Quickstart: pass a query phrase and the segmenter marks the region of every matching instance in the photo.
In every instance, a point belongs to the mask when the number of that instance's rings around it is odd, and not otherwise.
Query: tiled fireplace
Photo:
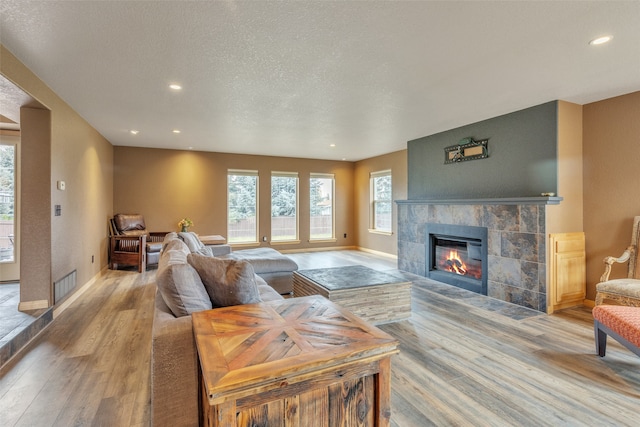
[[[427,247],[429,240],[426,229],[428,224],[459,225],[477,227],[486,227],[487,233],[486,289],[488,296],[541,311],[546,313],[547,288],[546,279],[545,210],[548,200],[539,198],[525,198],[521,199],[498,199],[470,201],[398,201],[398,269],[428,277]]]

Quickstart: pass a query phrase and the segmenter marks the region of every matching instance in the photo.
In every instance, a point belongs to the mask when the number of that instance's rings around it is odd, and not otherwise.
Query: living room
[[[310,173],[333,173],[336,178],[336,242],[308,243],[301,226],[300,244],[275,246],[283,250],[304,250],[358,248],[393,258],[398,255],[397,223],[390,235],[369,232],[369,173],[392,169],[394,200],[407,199],[408,164],[406,141],[432,134],[427,132],[413,135],[400,142],[405,147],[355,160],[328,160],[185,149],[181,150],[135,146],[114,145],[57,94],[4,44],[0,48],[0,75],[25,95],[19,100],[21,127],[22,180],[21,251],[29,256],[21,275],[21,303],[24,308],[55,307],[52,283],[75,270],[78,285],[65,301],[70,302],[74,294],[89,287],[101,277],[107,266],[107,221],[116,212],[139,212],[144,214],[150,229],[161,231],[176,230],[178,220],[187,216],[195,221],[194,231],[203,234],[226,234],[226,176],[228,169],[257,170],[265,180],[274,171],[297,171],[302,182]],[[575,104],[580,116],[581,154],[558,161],[578,164],[581,171],[581,217],[575,218],[574,226],[586,235],[586,305],[595,299],[595,286],[602,272],[602,259],[623,250],[628,244],[632,218],[640,213],[640,200],[637,196],[637,166],[640,162],[637,137],[640,132],[640,86],[636,83],[612,88],[616,95],[581,104]],[[259,236],[269,236],[269,209],[261,207]],[[524,108],[563,98],[558,97],[520,106]],[[54,216],[51,209],[56,205],[61,206],[61,216]],[[455,125],[441,130],[455,128],[471,122],[465,118]],[[67,183],[64,192],[56,187],[58,180]],[[266,187],[260,199],[267,202],[269,193]]]

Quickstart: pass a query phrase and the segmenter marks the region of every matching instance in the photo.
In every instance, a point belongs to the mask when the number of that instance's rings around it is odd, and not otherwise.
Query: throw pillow
[[[192,232],[179,232],[178,235],[184,242],[192,253],[196,253],[202,255],[208,256],[212,256],[212,251],[208,248],[201,242],[196,234]]]
[[[177,238],[163,243],[163,252],[176,251],[180,252],[184,254],[184,259],[182,262],[186,263],[186,257],[190,252],[188,248],[184,242]]]
[[[156,276],[156,283],[164,301],[176,317],[186,316],[198,311],[208,310],[212,308],[211,301],[198,273],[192,266],[187,263],[177,262],[181,259],[184,259],[184,254],[180,251],[174,250],[170,250],[163,256],[167,258],[167,262],[163,267],[158,269]]]
[[[227,260],[195,254],[190,254],[187,258],[189,263],[193,266],[198,273],[211,300],[213,307],[221,307],[262,302],[256,282],[254,270],[251,264],[245,261]]]

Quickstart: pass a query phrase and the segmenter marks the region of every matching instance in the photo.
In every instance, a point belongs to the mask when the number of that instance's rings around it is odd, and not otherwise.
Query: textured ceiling
[[[282,2],[204,1],[49,1],[0,0],[0,42],[78,112],[114,145],[186,149],[312,158],[357,160],[406,148],[406,141],[557,99],[583,104],[640,90],[640,1],[397,2],[393,1]],[[601,47],[588,46],[588,41],[603,34],[613,34],[613,41]],[[184,86],[181,92],[170,92],[168,84],[176,82]],[[131,136],[129,129],[141,131]]]

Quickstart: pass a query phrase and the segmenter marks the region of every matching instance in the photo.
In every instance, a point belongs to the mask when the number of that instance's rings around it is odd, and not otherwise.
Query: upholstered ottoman
[[[219,258],[228,258],[247,261],[251,263],[256,273],[261,277],[280,294],[289,294],[293,292],[293,272],[298,269],[298,265],[290,258],[271,248],[261,248],[248,249],[233,251],[229,254]]]
[[[596,346],[596,351],[600,357],[605,357],[607,334],[612,337],[636,354],[640,356],[640,307],[621,306],[609,305],[601,305],[593,308],[594,327]]]

